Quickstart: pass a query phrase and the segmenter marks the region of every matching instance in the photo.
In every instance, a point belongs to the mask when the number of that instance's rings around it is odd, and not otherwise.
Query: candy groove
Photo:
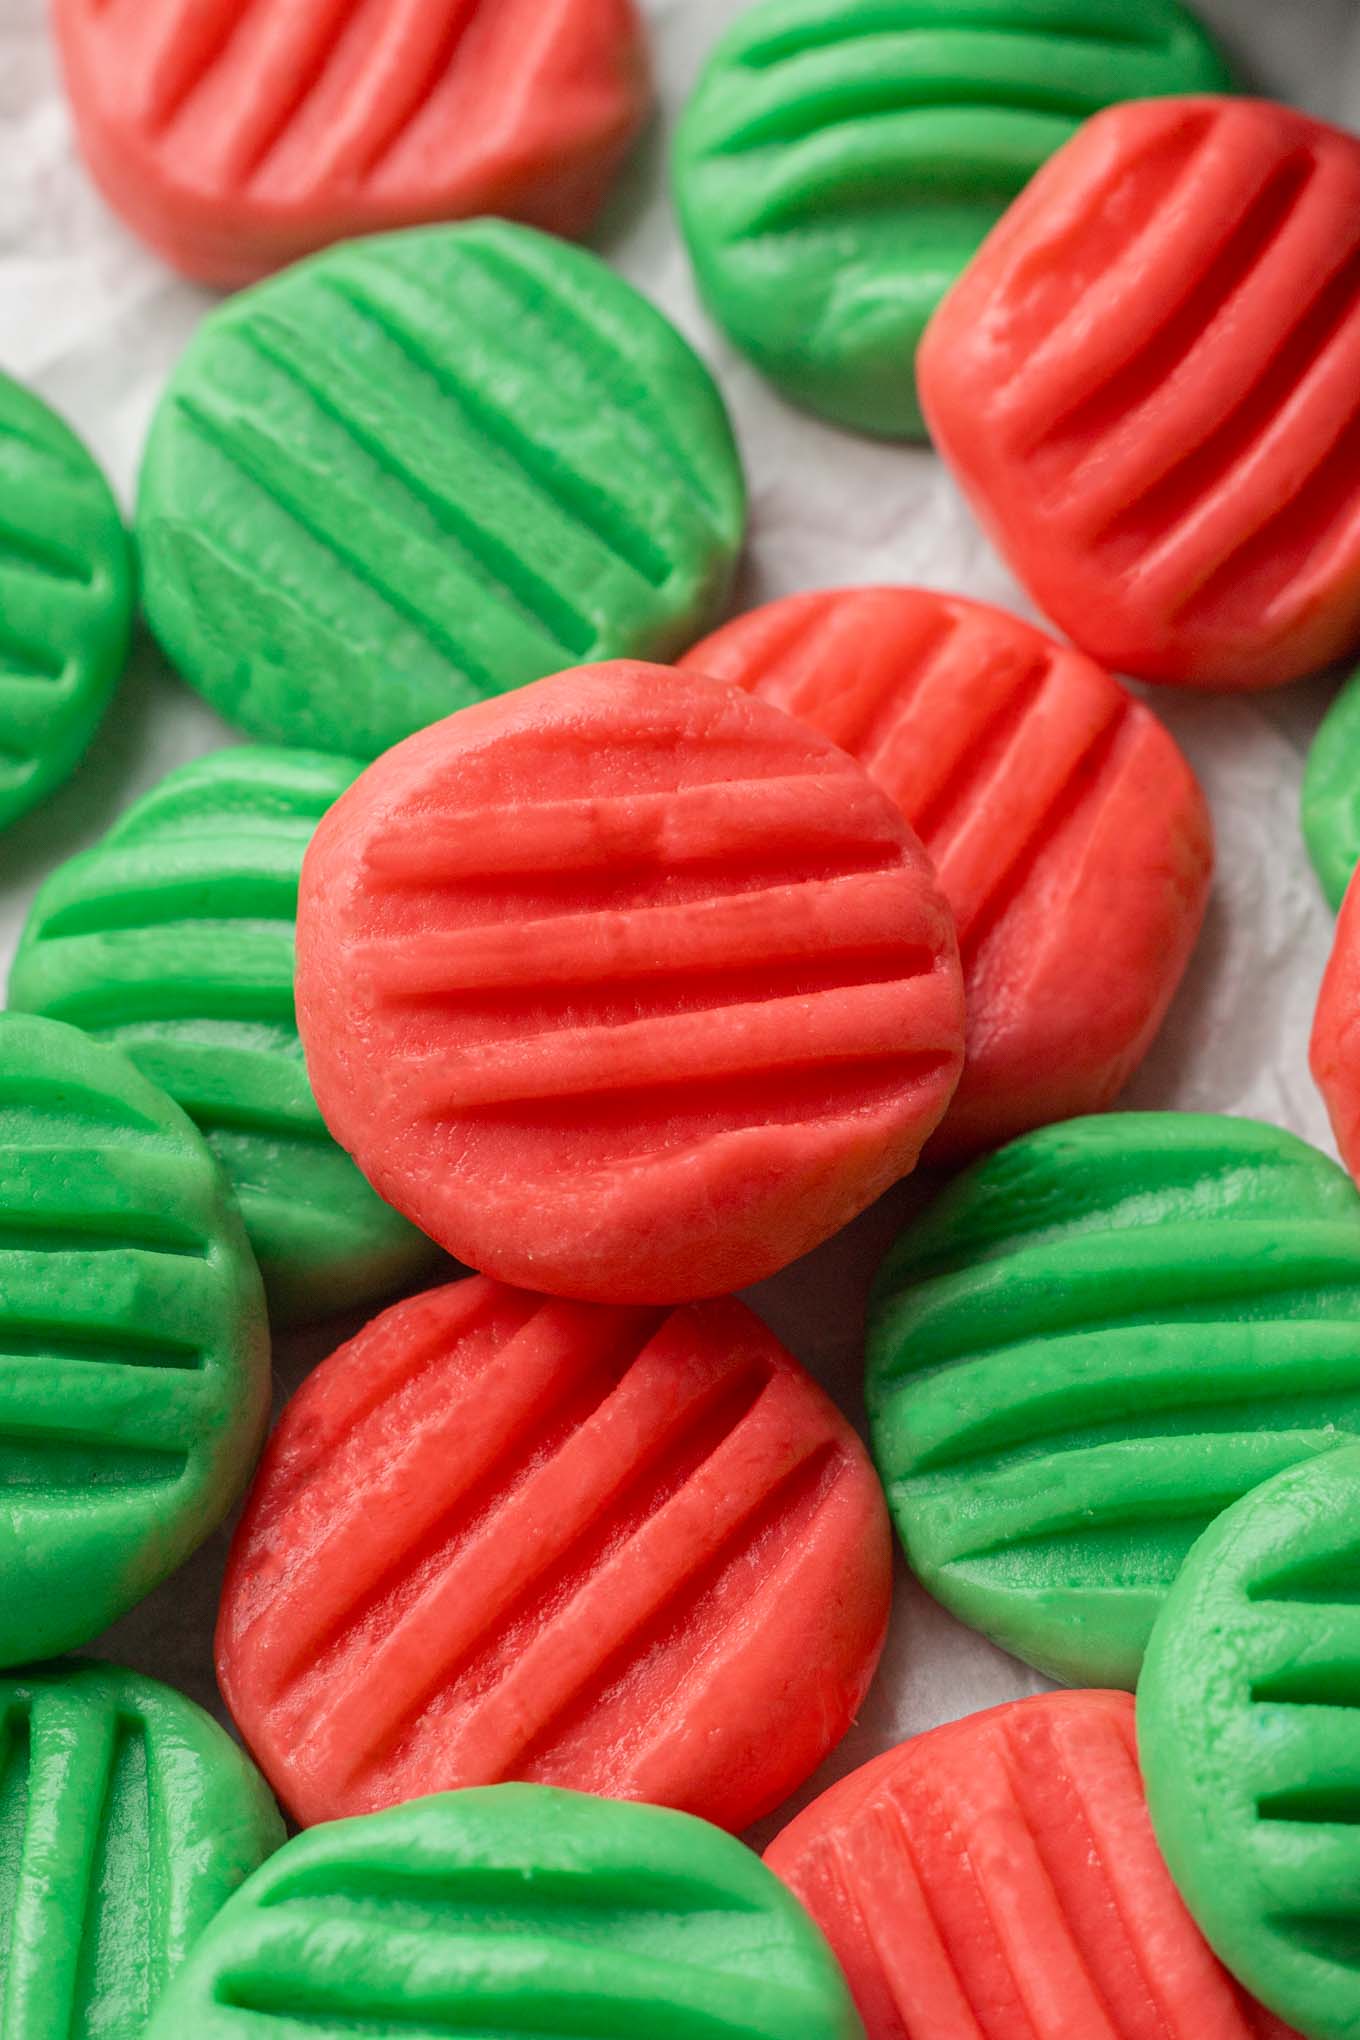
[[[283,1826],[257,1775],[215,1723],[178,1695],[112,1667],[73,1664],[0,1677],[0,2019],[7,2040],[47,2040],[58,2032],[77,2040],[139,2040],[156,1999],[198,1932],[235,1887],[283,1840]]]
[[[131,630],[132,581],[128,542],[113,497],[86,450],[58,418],[20,386],[0,375],[0,827],[31,807],[73,770],[100,717],[125,662]]]
[[[1138,1766],[1133,1705],[1123,1694],[1081,1693],[1013,1703],[916,1738],[857,1771],[792,1822],[765,1859],[807,1905],[844,1965],[871,2040],[931,2040],[940,2032],[1000,2040],[1029,2007],[1044,2005],[1053,2023],[1097,2040],[1231,2040],[1294,2040],[1282,2025],[1224,1974],[1184,1911],[1154,1843]]]
[[[539,1788],[509,1786],[418,1800],[364,1820],[331,1824],[295,1839],[228,1906],[204,1938],[147,2036],[167,2040],[189,2029],[209,2040],[259,2033],[403,2030],[414,2040],[438,2040],[474,2029],[487,2038],[562,2030],[620,2040],[645,2032],[670,2040],[862,2040],[861,2030],[825,1944],[785,1891],[736,1842],[699,1823],[654,1807],[632,1807]],[[313,1959],[318,1933],[324,1933],[336,1959],[321,1969]]]
[[[210,83],[223,98],[252,87],[249,109],[258,121],[258,96],[260,88],[277,102],[267,109],[268,119],[233,166],[244,185],[267,183],[271,156],[280,150],[335,64],[346,32],[358,12],[362,0],[341,0],[341,6],[317,10],[313,60],[298,87],[285,74],[274,80],[241,72],[235,80],[223,80],[222,72],[239,65],[243,52],[242,24],[251,11],[223,7],[213,30],[176,70],[166,66],[166,82],[155,105],[147,110],[150,133],[163,136],[177,121],[194,113],[193,103]],[[411,81],[417,88],[397,124],[384,135],[368,134],[357,151],[369,177],[379,171],[384,156],[399,145],[409,125],[420,113],[442,67],[434,63],[423,78]],[[484,0],[470,6],[443,0],[439,41],[444,64],[455,63],[478,13],[488,12]],[[382,19],[364,23],[375,61],[381,61],[384,38],[400,27],[400,9],[389,4]]]
[[[962,957],[967,961],[986,932],[988,903],[1020,892],[1049,830],[1085,785],[1093,798],[1118,774],[1120,740],[1136,710],[1132,699],[1084,660],[1017,623],[1003,657],[990,659],[998,685],[964,694],[927,763],[914,748],[933,702],[981,655],[974,647],[997,634],[1001,613],[921,595],[911,635],[891,669],[849,675],[835,699],[826,700],[825,677],[837,644],[848,645],[901,598],[904,630],[912,591],[881,591],[791,598],[787,622],[761,651],[742,658],[744,618],[686,654],[685,667],[742,686],[822,731],[856,757],[899,803],[928,851],[955,913]],[[988,794],[1017,779],[1022,807],[998,857],[961,872],[971,814]],[[1015,772],[1028,729],[1057,708],[1073,727],[1059,779]]]
[[[1203,99],[1107,112],[1036,184],[986,257],[946,303],[922,354],[923,385],[937,438],[1039,600],[1085,649],[1117,669],[1205,686],[1260,686],[1290,678],[1344,649],[1357,607],[1343,592],[1360,559],[1350,488],[1360,424],[1360,191],[1360,154],[1351,138],[1273,106]],[[1044,252],[1061,237],[1065,255],[1037,293],[1020,285],[1026,234]],[[1325,587],[1337,585],[1340,617],[1310,615]],[[960,356],[954,341],[982,321],[989,337]],[[984,428],[993,452],[978,456],[970,438]],[[1249,491],[1255,469],[1280,481]],[[1170,212],[1181,225],[1155,240]]]
[[[4,1718],[5,1761],[0,1777],[0,1836],[11,1865],[0,1900],[0,1935],[9,1950],[3,1970],[13,1978],[4,1995],[5,2033],[42,2032],[29,2022],[27,1999],[40,1993],[51,1974],[35,1976],[23,1959],[30,1937],[40,1940],[44,1910],[56,1897],[69,1909],[66,1923],[70,1936],[63,2009],[67,2014],[66,2030],[84,2031],[102,1937],[123,1937],[128,1919],[150,1922],[151,1833],[145,1723],[128,1717],[113,1720],[97,1751],[84,1746],[62,1776],[56,1765],[34,1775],[31,1723],[25,1711],[9,1709]],[[25,1886],[22,1855],[26,1827],[59,1833],[88,1824],[92,1807],[96,1810],[89,1861],[78,1866],[86,1874],[56,1892],[34,1880]],[[144,2020],[151,2008],[150,1976],[128,1976],[128,1988],[138,1991],[137,2017]],[[117,1896],[111,1908],[107,1902],[115,1885]],[[141,2030],[129,2020],[128,2031]]]
[[[477,1279],[396,1307],[321,1371],[270,1445],[232,1553],[218,1631],[219,1681],[237,1720],[284,1798],[305,1821],[367,1811],[434,1786],[529,1779],[681,1804],[740,1828],[786,1794],[848,1726],[875,1663],[886,1619],[889,1563],[881,1502],[852,1434],[761,1325],[731,1301],[676,1313],[566,1305]],[[765,1720],[785,1723],[780,1754],[757,1753],[742,1722],[743,1655],[775,1628],[788,1592],[802,1594],[808,1625],[828,1621],[810,1743],[799,1675],[760,1697]],[[687,1748],[683,1723],[711,1716],[703,1751]],[[363,1571],[337,1565],[337,1553],[363,1539]],[[867,1616],[841,1615],[842,1594]],[[396,1461],[391,1441],[411,1432]]]
[[[735,620],[687,653],[682,666],[754,692],[852,752],[897,804],[926,847],[955,916],[966,981],[968,1040],[964,1076],[934,1150],[993,1145],[1036,1124],[1109,1105],[1145,1049],[1178,982],[1200,922],[1212,860],[1212,823],[1191,771],[1159,721],[1093,662],[997,609],[916,588],[836,589],[789,598]]]
[[[327,253],[230,304],[208,322],[182,362],[152,430],[138,519],[151,623],[194,684],[256,734],[375,753],[453,709],[575,663],[630,652],[666,658],[691,640],[723,597],[741,535],[745,507],[739,465],[721,402],[705,371],[671,327],[591,256],[496,222],[396,235]]]
[[[1287,1134],[1249,1122],[1184,1115],[1113,1115],[1031,1135],[971,1170],[898,1245],[881,1275],[870,1335],[869,1396],[875,1455],[908,1556],[932,1594],[1022,1658],[1071,1683],[1133,1685],[1153,1621],[1194,1539],[1238,1494],[1360,1426],[1360,1361],[1353,1334],[1360,1277],[1360,1201],[1336,1165]]]
[[[1117,774],[1120,739],[1136,709],[1130,697],[1107,685],[1097,701],[1070,700],[1077,727],[1062,779],[1053,785],[1027,778],[1020,790],[1026,810],[996,858],[963,889],[955,861],[960,830],[966,830],[972,806],[1008,778],[1027,726],[1046,704],[1045,697],[1065,690],[1075,698],[1087,667],[1055,646],[1039,649],[1011,675],[1001,697],[984,705],[971,699],[948,727],[948,750],[931,758],[934,785],[915,814],[907,813],[953,903],[963,959],[969,960],[986,931],[988,903],[1020,892],[1050,825],[1069,807],[1080,785],[1090,786],[1093,800]],[[918,711],[954,668],[968,665],[969,620],[961,603],[953,612],[945,604],[910,670],[894,673],[894,683],[837,704],[836,728],[825,730],[901,801]],[[849,620],[820,615],[811,603],[796,639],[740,681],[794,716],[806,715],[808,706],[798,685],[799,673],[815,674],[826,658],[818,639],[837,635]],[[686,664],[722,680],[738,678],[705,644],[687,656]]]
[[[1287,1470],[1250,1493],[1209,1530],[1194,1551],[1155,1629],[1139,1694],[1139,1729],[1153,1819],[1168,1862],[1206,1935],[1247,1982],[1315,2040],[1352,2040],[1360,2027],[1360,1763],[1353,1714],[1360,1696],[1360,1556],[1356,1539],[1360,1452],[1349,1445]]]
[[[681,123],[675,170],[681,217],[701,284],[721,322],[762,367],[815,409],[870,431],[914,434],[922,430],[911,379],[901,373],[949,279],[959,274],[1008,203],[1085,119],[1115,99],[1228,89],[1227,71],[1198,24],[1173,0],[1142,0],[1129,34],[1108,0],[860,0],[848,7],[823,0],[769,0],[746,14],[720,44]]]
[[[1276,353],[1218,431],[1156,477],[1142,471],[1130,475],[1132,493],[1114,509],[1103,499],[1089,539],[1095,553],[1109,552],[1122,568],[1132,552],[1154,547],[1148,571],[1184,582],[1173,594],[1173,611],[1191,613],[1231,591],[1248,538],[1215,565],[1209,580],[1195,590],[1178,567],[1198,521],[1214,507],[1214,491],[1245,461],[1255,441],[1269,430],[1299,384],[1360,307],[1360,245],[1356,245],[1325,284],[1306,301],[1282,351]],[[1314,154],[1283,159],[1217,251],[1207,251],[1182,312],[1096,393],[1085,398],[1045,429],[1035,449],[1039,459],[1066,436],[1080,437],[1098,417],[1099,439],[1087,457],[1096,466],[1102,446],[1127,431],[1128,421],[1180,364],[1200,349],[1203,372],[1211,375],[1219,357],[1205,345],[1211,328],[1269,255],[1272,264],[1285,262],[1297,223],[1302,225],[1318,166]],[[1265,549],[1270,526],[1250,541]]]
[[[0,1475],[6,1500],[0,1521],[8,1590],[0,1610],[0,1663],[42,1656],[87,1640],[183,1560],[225,1511],[248,1468],[268,1410],[267,1352],[258,1277],[208,1151],[185,1118],[122,1057],[57,1024],[8,1013],[0,1023],[4,1052],[0,1089]]]
[[[797,1103],[807,1043],[787,1071],[767,1049],[762,1024],[788,1000],[808,1005],[809,1030],[835,1061],[847,1102],[913,1065],[927,1072],[947,1066],[949,1050],[908,1051],[871,1044],[865,1014],[934,972],[935,959],[925,942],[905,950],[894,922],[896,887],[880,878],[900,862],[899,847],[886,832],[865,851],[861,816],[830,777],[811,772],[777,780],[681,784],[659,791],[639,822],[636,802],[601,798],[541,806],[536,816],[487,811],[441,835],[441,816],[415,813],[381,845],[382,891],[374,906],[455,883],[485,916],[446,933],[435,929],[419,954],[411,954],[404,935],[377,936],[360,954],[383,971],[377,1009],[395,1030],[402,1054],[432,1064],[441,1060],[436,1003],[475,1009],[485,999],[491,1037],[475,1065],[450,1069],[430,1116],[515,1108],[531,1098],[563,1113],[591,1095],[627,1090],[640,1100],[632,1133],[641,1144],[652,1115],[700,1133],[713,1087],[741,1079],[749,1117],[779,1117]],[[635,920],[623,969],[616,954],[602,966],[580,943],[593,913],[551,912],[555,878],[573,868],[578,820],[603,841],[634,831],[639,843],[664,812],[677,880],[662,903],[643,902],[654,883],[650,862],[635,874],[602,873],[599,911],[624,907]],[[749,1015],[751,1028],[726,1050],[703,1023],[740,1010]],[[528,985],[504,932],[538,948],[542,972]],[[818,1026],[812,1000],[835,999],[827,1030]],[[801,932],[813,915],[833,934],[815,943]],[[596,859],[594,843],[579,842],[587,885]],[[551,857],[526,869],[526,849],[540,842]],[[760,802],[754,826],[742,811]],[[758,968],[759,990],[743,977]],[[542,1070],[538,1048],[552,1049]]]
[[[119,820],[97,847],[61,865],[38,893],[12,967],[10,1006],[69,1022],[122,1049],[190,1114],[227,1171],[279,1321],[330,1312],[389,1291],[428,1262],[432,1249],[373,1193],[328,1135],[307,1083],[293,1009],[294,927],[298,879],[304,850],[320,817],[360,772],[359,762],[313,753],[249,747],[220,752],[172,773]]]
[[[141,0],[132,9],[116,0],[56,0],[55,15],[82,146],[108,198],[171,262],[206,281],[235,287],[328,241],[425,219],[503,212],[567,235],[586,231],[645,110],[647,68],[642,26],[630,0],[537,0],[537,14],[521,0],[317,0],[310,5]]]

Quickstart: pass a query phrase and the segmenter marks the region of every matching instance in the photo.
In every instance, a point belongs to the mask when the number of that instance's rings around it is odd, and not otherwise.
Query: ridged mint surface
[[[1079,1686],[1133,1686],[1153,1623],[1193,1541],[1224,1508],[1262,1480],[1360,1430],[1360,1196],[1337,1165],[1290,1134],[1244,1119],[1172,1114],[1113,1114],[1065,1123],[1018,1140],[965,1173],[898,1242],[881,1272],[871,1313],[867,1388],[874,1452],[907,1555],[926,1588],[962,1619],[1041,1670]]]
[[[1360,1547],[1360,1451],[1349,1445],[1287,1470],[1240,1500],[1196,1544],[1155,1628],[1137,1698],[1139,1745],[1156,1836],[1183,1896],[1212,1947],[1246,1986],[1308,2040],[1356,2040],[1360,2033]]]
[[[704,366],[660,314],[593,255],[525,228],[484,221],[383,236],[334,248],[231,300],[206,319],[177,368],[153,424],[141,481],[137,526],[148,620],[181,673],[252,735],[369,757],[464,705],[574,665],[623,655],[669,659],[695,639],[723,602],[744,531],[744,480],[722,401]]]
[[[1302,824],[1309,855],[1330,906],[1339,909],[1360,856],[1360,676],[1358,672],[1340,692],[1318,730],[1308,757],[1302,792]]]
[[[223,1518],[243,1488],[267,1420],[269,1361],[263,1292],[238,1214],[211,1151],[185,1115],[120,1053],[52,1020],[4,1012],[0,1024],[0,1665],[42,1658],[89,1640],[173,1571]]]
[[[924,436],[913,368],[916,347],[937,304],[1022,187],[1089,115],[1118,100],[1231,89],[1224,62],[1195,20],[1174,0],[768,0],[745,11],[714,52],[679,125],[673,175],[681,220],[700,288],[714,316],[740,348],[795,400],[842,423],[884,436]]]
[[[93,735],[128,656],[133,607],[131,548],[109,487],[83,444],[40,399],[0,374],[0,828],[36,804],[71,774]]]
[[[230,1901],[199,1943],[147,2029],[147,2040],[342,2040],[358,2034],[419,2040],[849,2040],[864,2036],[831,1952],[796,1900],[742,1844],[686,1814],[531,1786],[507,1785],[411,1801],[386,1812],[313,1828],[287,1845]]]
[[[362,769],[355,759],[265,747],[244,747],[214,754],[175,771],[124,815],[98,846],[60,866],[41,888],[25,928],[9,982],[10,1005],[69,1022],[122,1049],[190,1114],[220,1160],[241,1210],[278,1322],[319,1316],[387,1294],[427,1264],[434,1250],[371,1189],[325,1128],[308,1084],[293,1008],[294,926],[301,860],[318,820]]]
[[[153,2005],[199,1935],[237,1886],[284,1841],[284,1825],[262,1780],[235,1743],[197,1706],[165,1686],[116,1667],[71,1662],[0,1677],[0,2030],[7,2040],[140,2040]]]

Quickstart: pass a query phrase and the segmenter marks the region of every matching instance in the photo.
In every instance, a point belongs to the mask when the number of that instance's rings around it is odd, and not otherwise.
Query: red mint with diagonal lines
[[[846,1732],[871,1679],[887,1628],[892,1546],[881,1489],[860,1440],[818,1387],[752,1313],[730,1298],[669,1312],[566,1303],[474,1277],[396,1305],[320,1366],[288,1407],[266,1450],[231,1551],[217,1635],[218,1679],[236,1722],[280,1796],[304,1824],[362,1812],[448,1788],[519,1779],[668,1804],[738,1830],[782,1801]]]
[[[201,281],[234,288],[336,239],[417,223],[492,214],[573,236],[587,232],[650,102],[644,32],[633,0],[52,0],[79,143],[108,202],[171,264]]]
[[[993,232],[930,324],[918,357],[919,387],[932,435],[997,544],[1035,599],[1078,645],[1117,672],[1212,689],[1261,689],[1323,666],[1360,641],[1360,140],[1275,103],[1201,98],[1126,103],[1099,114],[1053,157]]]
[[[668,668],[624,662],[576,669],[467,709],[408,739],[373,764],[325,817],[304,860],[298,918],[298,1018],[314,1092],[329,1127],[383,1196],[468,1266],[527,1287],[604,1302],[679,1302],[736,1289],[769,1275],[829,1237],[910,1169],[951,1098],[962,1060],[962,988],[953,923],[923,851],[892,800],[835,744],[752,695]]]
[[[976,602],[908,587],[864,587],[796,595],[742,616],[693,648],[683,667],[751,690],[850,750],[894,800],[925,845],[956,918],[965,978],[967,1017],[965,1073],[931,1153],[993,1146],[1037,1125],[1107,1107],[1144,1055],[1181,977],[1203,917],[1213,859],[1210,816],[1194,775],[1163,724],[1103,669],[1012,615]]]
[[[1218,1963],[1182,1903],[1154,1839],[1137,1759],[1134,1699],[1125,1693],[1070,1691],[1007,1704],[923,1734],[867,1764],[828,1790],[783,1830],[764,1859],[811,1911],[845,1970],[869,2040],[1244,2040],[1298,2040],[1288,2027],[1242,1990]]]

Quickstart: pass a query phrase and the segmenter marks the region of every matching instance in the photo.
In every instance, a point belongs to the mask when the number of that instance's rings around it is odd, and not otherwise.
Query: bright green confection
[[[1358,672],[1339,693],[1318,731],[1308,757],[1302,792],[1302,826],[1309,854],[1330,906],[1339,909],[1360,856],[1360,676]]]
[[[89,1640],[171,1573],[224,1517],[245,1484],[265,1426],[269,1400],[269,1356],[262,1286],[227,1185],[205,1142],[179,1108],[121,1053],[53,1020],[0,1013],[0,1666],[46,1657]]]
[[[529,1785],[503,1785],[406,1802],[392,1810],[315,1827],[288,1844],[227,1905],[203,1937],[146,2031],[149,2040],[343,2040],[358,2034],[417,2040],[490,2040],[493,2035],[599,2040],[863,2040],[863,2032],[829,1948],[791,1893],[740,1842],[686,1814]]]
[[[792,399],[842,424],[889,437],[924,437],[913,366],[917,346],[935,308],[1022,187],[1088,116],[1116,100],[1231,89],[1225,64],[1205,33],[1175,0],[765,0],[747,11],[717,47],[681,120],[673,165],[677,204],[701,293],[730,338]]]
[[[227,1172],[266,1284],[272,1314],[280,1323],[316,1317],[388,1294],[428,1264],[435,1250],[379,1198],[328,1134],[308,1084],[293,1008],[294,925],[301,858],[320,817],[361,771],[357,760],[264,746],[222,751],[173,772],[120,819],[100,845],[60,866],[38,892],[9,979],[10,1006],[71,1022],[120,1047],[195,1120]]]
[[[1023,1137],[966,1171],[897,1243],[880,1274],[870,1319],[867,1392],[874,1452],[908,1558],[927,1589],[958,1616],[1040,1670],[1075,1685],[1133,1687],[1152,1625],[1194,1539],[1221,1510],[1258,1482],[1360,1430],[1360,1195],[1333,1162],[1290,1134],[1248,1120],[1168,1113],[1112,1114],[1069,1122]]]
[[[1243,1498],[1208,1530],[1190,1555],[1154,1631],[1138,1696],[1139,1749],[1157,1841],[1186,1903],[1215,1952],[1253,1994],[1310,2040],[1360,2040],[1360,1557],[1360,1449],[1348,1445],[1287,1470]]]
[[[370,757],[466,704],[587,661],[674,658],[714,620],[729,586],[745,523],[744,482],[727,415],[708,372],[666,319],[591,253],[523,227],[484,221],[398,233],[335,247],[228,301],[204,322],[177,368],[154,421],[141,479],[137,525],[148,619],[173,662],[222,713],[256,736]]]
[[[164,1685],[111,1666],[73,1661],[0,1677],[0,2031],[7,2040],[141,2040],[150,2011],[196,1939],[234,1891],[284,1840],[284,1826],[264,1782],[237,1746],[200,1708]]]
[[[133,611],[132,551],[113,495],[86,448],[44,402],[0,374],[0,828],[33,807],[72,773],[93,736],[127,660]]]

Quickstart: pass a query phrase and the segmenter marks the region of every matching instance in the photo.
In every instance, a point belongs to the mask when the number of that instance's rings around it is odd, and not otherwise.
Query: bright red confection
[[[52,0],[80,144],[96,180],[116,211],[175,267],[204,282],[235,287],[339,238],[429,221],[493,213],[571,236],[587,231],[650,103],[644,33],[632,0],[181,0]]]
[[[1137,1761],[1134,1701],[1124,1692],[1054,1693],[1000,1707],[922,1735],[871,1762],[827,1791],[786,1828],[765,1860],[810,1909],[845,1970],[870,2040],[1296,2040],[1290,2029],[1245,1994],[1218,1963],[1184,1908],[1154,1840]]]
[[[622,662],[573,670],[462,711],[400,744],[372,765],[324,818],[304,861],[298,921],[298,1016],[314,1092],[328,1125],[384,1197],[470,1267],[541,1290],[609,1302],[678,1302],[737,1289],[776,1271],[836,1231],[911,1168],[950,1100],[962,1061],[962,988],[952,921],[923,852],[895,806],[852,759],[820,735],[748,694],[667,668]]]
[[[1191,769],[1157,718],[1093,662],[997,609],[920,589],[850,588],[795,596],[743,616],[693,649],[683,665],[747,688],[816,728],[859,758],[922,837],[956,918],[965,975],[967,1018],[965,1075],[931,1153],[996,1145],[1031,1127],[1108,1106],[1147,1049],[1184,969],[1204,914],[1213,855],[1209,813]]]
[[[1096,116],[1049,162],[995,229],[931,322],[918,356],[918,379],[930,431],[991,534],[1035,599],[1083,649],[1116,671],[1211,689],[1254,689],[1288,681],[1341,655],[1360,639],[1360,140],[1275,103],[1203,98],[1123,103]]]
[[[1310,1048],[1311,1072],[1324,1098],[1339,1151],[1349,1172],[1360,1184],[1360,872],[1351,881],[1342,904],[1316,1010]]]
[[[882,1492],[861,1442],[819,1388],[751,1312],[730,1298],[669,1312],[565,1303],[475,1277],[395,1305],[316,1370],[286,1410],[259,1468],[230,1556],[217,1637],[219,1681],[235,1720],[282,1799],[307,1824],[450,1788],[519,1779],[675,1806],[736,1830],[782,1802],[850,1727],[884,1643],[891,1590],[891,1540]]]

